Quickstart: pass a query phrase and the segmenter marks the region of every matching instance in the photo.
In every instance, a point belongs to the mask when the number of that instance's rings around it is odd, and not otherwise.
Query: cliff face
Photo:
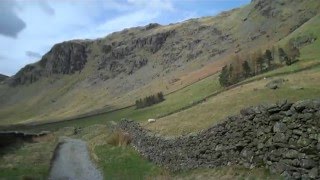
[[[65,42],[56,45],[46,54],[42,58],[38,63],[28,65],[23,68],[14,76],[10,82],[10,84],[14,86],[18,85],[29,84],[34,82],[38,80],[44,76],[49,76],[53,74],[71,74],[82,70],[87,62],[86,45],[85,43],[75,42]]]
[[[275,104],[266,106],[264,105],[243,109],[240,115],[228,118],[222,123],[201,132],[196,135],[179,137],[175,139],[166,139],[155,135],[145,130],[133,121],[124,120],[117,126],[122,130],[129,133],[132,139],[132,145],[144,156],[155,163],[166,167],[172,170],[183,170],[202,167],[208,168],[231,165],[242,165],[248,168],[259,167],[265,167],[271,170],[271,172],[280,174],[289,179],[320,179],[319,169],[320,157],[319,153],[320,147],[320,100],[307,100],[294,103],[289,103],[285,101]]]
[[[168,38],[174,36],[174,31],[167,31],[165,32],[161,32],[146,36],[126,39],[122,41],[118,42],[114,42],[107,44],[102,45],[102,54],[98,56],[99,58],[98,66],[98,70],[107,72],[108,78],[112,78],[122,73],[127,74],[125,75],[130,75],[144,66],[149,62],[148,54],[152,55],[159,51]],[[151,24],[141,29],[142,32],[150,30],[153,24]],[[143,54],[137,53],[139,51],[145,51]]]
[[[56,45],[52,48],[50,52],[45,55],[40,62],[40,63],[44,68],[46,73],[49,74],[71,74],[76,72],[77,71],[81,71],[84,67],[87,61],[87,59],[86,44],[84,43],[71,42],[67,43],[63,43]]]

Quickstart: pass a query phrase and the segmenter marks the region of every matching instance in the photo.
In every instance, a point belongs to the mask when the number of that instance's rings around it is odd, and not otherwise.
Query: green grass
[[[20,145],[7,148],[1,149],[0,156],[0,179],[6,179],[10,180],[27,178],[34,179],[46,179],[49,173],[50,163],[51,158],[52,154],[55,144],[55,140],[52,138],[48,142],[28,143],[24,143]]]
[[[0,179],[10,180],[14,180],[29,179],[38,180],[43,180],[47,178],[48,168],[46,167],[39,166],[35,166],[25,165],[27,166],[22,166],[10,168],[0,168]]]
[[[83,127],[89,126],[95,124],[104,124],[111,121],[118,121],[124,118],[132,119],[140,122],[146,121],[150,118],[155,118],[163,116],[171,112],[174,112],[182,108],[190,105],[195,102],[200,100],[213,93],[222,89],[218,81],[217,74],[204,79],[180,90],[166,96],[165,97],[166,100],[158,104],[148,107],[141,109],[137,109],[134,107],[127,108],[122,110],[102,114],[89,117],[76,119],[72,120],[34,126],[20,127],[25,130],[33,130],[37,131],[46,130],[56,130],[62,127],[72,126]]]
[[[197,169],[186,171],[170,172],[165,170],[161,167],[156,166],[139,155],[135,150],[130,147],[117,147],[109,145],[103,145],[95,147],[95,153],[98,158],[98,167],[102,170],[105,179],[111,179],[115,180],[120,179],[133,179],[131,180],[140,179],[236,179],[240,180],[245,179],[263,179],[267,180],[276,179],[281,179],[278,174],[271,174],[267,169],[261,168],[255,168],[251,170],[242,166],[220,167],[209,169]]]
[[[255,168],[251,170],[247,168],[239,166],[232,166],[228,167],[221,167],[210,169],[197,169],[189,171],[183,172],[181,172],[175,175],[175,178],[186,179],[190,180],[193,179],[224,179],[245,180],[280,180],[285,179],[276,174],[271,174],[267,169],[261,168]]]
[[[95,152],[99,159],[98,162],[99,168],[103,171],[105,179],[110,179],[114,180],[121,179],[130,179],[135,180],[148,178],[152,179],[153,176],[157,176],[164,171],[159,167],[144,159],[139,155],[137,151],[130,147],[116,147],[108,145],[103,145],[95,147]]]

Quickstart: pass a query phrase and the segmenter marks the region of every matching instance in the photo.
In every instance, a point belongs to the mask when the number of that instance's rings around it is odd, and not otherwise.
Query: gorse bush
[[[164,97],[163,93],[161,92],[158,93],[154,95],[148,96],[142,99],[136,100],[135,104],[137,109],[147,107],[161,102],[165,100]]]

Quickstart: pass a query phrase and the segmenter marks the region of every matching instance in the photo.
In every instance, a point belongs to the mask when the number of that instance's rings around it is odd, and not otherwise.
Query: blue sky
[[[103,37],[115,31],[119,31],[126,28],[145,25],[155,22],[165,25],[166,24],[178,22],[192,18],[215,15],[223,11],[249,4],[250,0],[0,0],[0,74],[13,75],[21,68],[26,65],[37,61],[55,44],[64,41],[74,39],[91,39]]]

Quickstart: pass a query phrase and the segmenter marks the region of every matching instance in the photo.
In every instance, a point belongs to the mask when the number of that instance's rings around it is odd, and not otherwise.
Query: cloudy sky
[[[250,0],[0,0],[0,74],[13,75],[21,68],[26,65],[40,60],[42,55],[46,53],[55,43],[73,39],[92,39],[105,36],[112,32],[121,30],[129,27],[146,25],[152,22],[156,22],[160,24],[168,24],[192,18],[219,14],[219,12],[241,6],[250,2]]]

